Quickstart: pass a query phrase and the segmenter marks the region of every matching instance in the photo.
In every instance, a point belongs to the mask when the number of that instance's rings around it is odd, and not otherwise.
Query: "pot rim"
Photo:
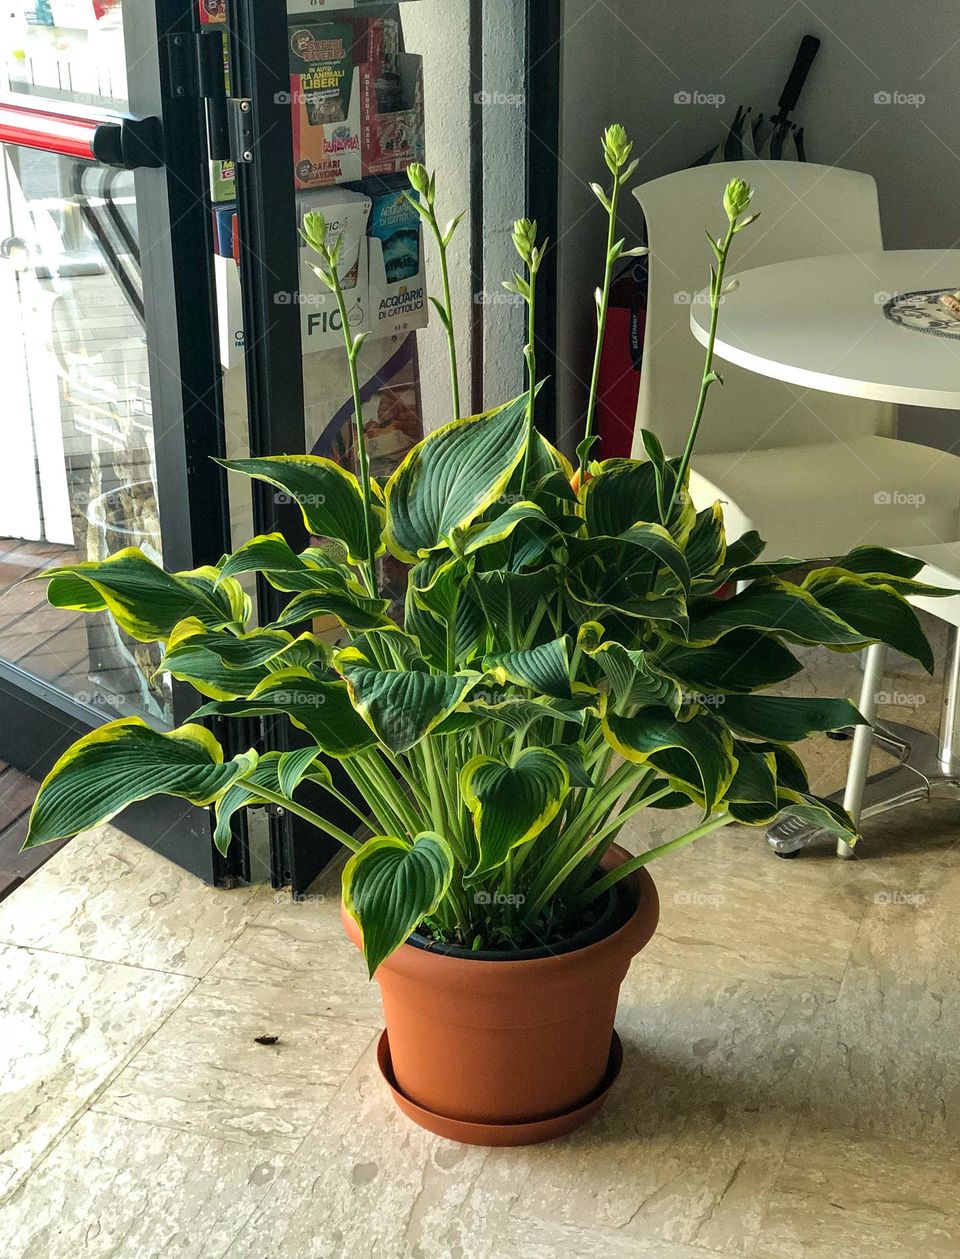
[[[659,919],[659,899],[653,878],[645,867],[641,867],[626,877],[621,885],[633,890],[635,901],[634,910],[617,929],[591,944],[565,952],[530,958],[519,957],[498,959],[453,956],[405,942],[379,967],[407,977],[434,984],[440,987],[479,983],[481,987],[496,986],[507,972],[518,978],[536,979],[539,975],[557,982],[563,971],[579,972],[587,959],[598,959],[602,954],[633,956],[641,950],[653,936]],[[341,919],[347,935],[356,947],[362,948],[360,929],[341,902]],[[614,844],[606,855],[610,870],[632,859],[632,854]]]

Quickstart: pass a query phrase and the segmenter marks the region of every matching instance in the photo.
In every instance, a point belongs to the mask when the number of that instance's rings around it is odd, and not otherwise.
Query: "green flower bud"
[[[407,169],[407,176],[410,184],[417,193],[429,199],[431,188],[431,179],[425,167],[420,163],[413,163]]]
[[[748,206],[753,194],[753,190],[742,178],[734,178],[727,185],[724,196],[724,207],[730,222],[735,222]]]
[[[519,256],[528,266],[531,264],[536,243],[537,231],[537,222],[526,219],[519,219],[513,225],[513,242]]]
[[[603,145],[606,162],[610,170],[615,173],[624,167],[629,160],[633,145],[629,140],[625,128],[620,124],[613,124],[606,129],[603,138]]]
[[[309,246],[319,253],[324,253],[326,247],[327,233],[327,224],[321,211],[313,210],[304,215],[302,233]]]

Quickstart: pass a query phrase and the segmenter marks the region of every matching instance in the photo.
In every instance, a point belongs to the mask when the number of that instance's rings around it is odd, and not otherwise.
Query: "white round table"
[[[729,275],[739,285],[723,298],[715,347],[717,357],[754,372],[807,388],[892,403],[960,410],[960,321],[951,329],[948,311],[944,313],[945,327],[917,329],[896,321],[897,310],[909,320],[912,303],[894,300],[934,290],[960,290],[960,250],[915,250],[832,255],[779,263]],[[945,690],[947,700],[940,738],[895,722],[857,727],[846,790],[831,797],[857,817],[867,817],[936,795],[960,796],[960,773],[954,752],[960,740],[960,630],[951,617]],[[815,824],[787,818],[771,825],[767,840],[778,854],[788,856],[828,835]],[[860,708],[869,723],[876,722],[877,695],[883,679],[885,648],[872,648],[868,658]],[[691,329],[701,344],[708,344],[710,312],[705,292],[691,307]],[[896,766],[867,779],[868,760],[874,741],[897,759]],[[948,586],[957,575],[957,558],[952,549],[943,573],[927,568],[924,575]],[[841,840],[837,852],[848,857],[852,851]]]
[[[757,373],[798,385],[838,394],[903,404],[960,410],[960,321],[954,338],[893,323],[884,310],[892,297],[924,290],[960,289],[960,250],[910,250],[838,255],[794,260],[727,275],[739,285],[723,299],[715,348],[717,357]],[[691,303],[691,327],[696,338],[705,345],[708,339],[710,311],[705,299]]]

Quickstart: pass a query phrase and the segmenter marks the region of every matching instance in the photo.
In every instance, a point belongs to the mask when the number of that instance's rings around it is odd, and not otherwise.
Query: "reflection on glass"
[[[103,715],[139,714],[160,722],[170,718],[167,684],[153,678],[159,659],[156,647],[130,641],[104,613],[89,616],[60,611],[46,605],[43,583],[16,584],[33,572],[65,563],[102,559],[126,547],[139,547],[154,560],[161,560],[153,432],[136,233],[136,208],[131,175],[49,154],[5,146],[0,183],[0,319],[6,332],[0,347],[0,369],[6,394],[5,458],[0,463],[0,657],[105,711]]]
[[[123,109],[127,102],[126,68],[123,41],[121,0],[21,0],[10,6],[2,20],[6,87],[10,91],[95,106]]]

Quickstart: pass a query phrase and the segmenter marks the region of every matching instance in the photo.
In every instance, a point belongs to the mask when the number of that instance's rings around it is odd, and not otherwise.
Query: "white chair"
[[[960,539],[960,458],[897,440],[895,410],[887,404],[800,389],[726,363],[718,365],[726,384],[712,389],[693,462],[690,493],[699,509],[723,499],[729,536],[754,528],[766,539],[768,556],[828,557],[866,543],[904,548]],[[634,191],[647,220],[650,282],[637,426],[655,432],[670,455],[681,454],[694,410],[704,354],[689,328],[689,300],[706,285],[710,255],[703,233],[723,230],[722,192],[727,180],[738,175],[755,187],[753,208],[761,213],[759,222],[737,237],[730,274],[779,261],[841,253],[882,250],[876,182],[865,174],[811,164],[753,161],[696,167],[651,181]],[[907,502],[889,501],[891,488],[924,495],[922,511]],[[641,454],[638,433],[633,453]]]
[[[868,649],[859,708],[871,724],[856,729],[846,788],[834,796],[858,822],[897,808],[941,797],[960,799],[960,543],[899,548],[925,562],[918,579],[932,585],[958,591],[957,596],[945,598],[912,598],[913,605],[948,623],[949,633],[943,685],[943,704],[938,737],[897,722],[876,722],[878,696],[882,694],[887,651],[883,645]],[[779,856],[793,856],[804,847],[822,840],[827,833],[815,827],[786,817],[768,830],[769,844]],[[876,745],[896,759],[894,766],[867,778],[870,755]],[[849,858],[855,851],[841,841],[838,845],[838,855]]]

